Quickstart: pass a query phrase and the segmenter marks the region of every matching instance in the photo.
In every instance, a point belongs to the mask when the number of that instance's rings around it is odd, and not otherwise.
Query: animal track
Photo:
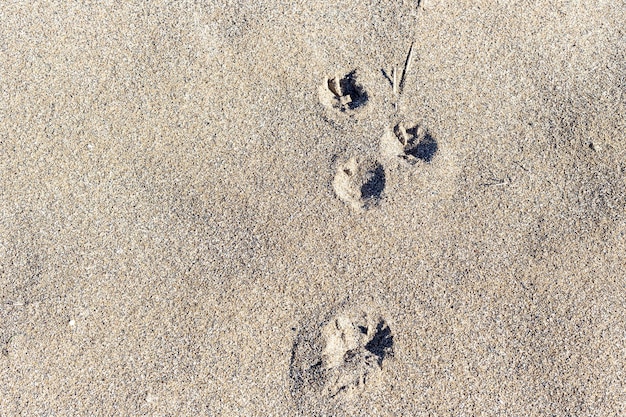
[[[338,401],[349,400],[363,392],[379,375],[386,360],[394,354],[394,337],[389,326],[381,316],[356,308],[336,312],[314,327],[304,328],[294,342],[290,372],[292,383],[292,392],[299,402],[307,407],[312,404],[331,403]]]
[[[326,79],[324,83],[320,88],[320,100],[327,108],[331,108],[341,113],[352,115],[366,105],[369,99],[369,95],[365,88],[360,82],[357,70],[354,70],[342,77],[338,76]]]
[[[333,187],[338,197],[356,210],[368,209],[378,204],[382,197],[386,181],[384,168],[378,161],[367,159],[363,160],[353,157],[345,163],[338,166],[333,182]]]
[[[343,127],[350,123],[357,130],[381,125],[376,122],[365,126],[362,122],[362,115],[378,116],[387,104],[392,104],[394,111],[384,119],[387,123],[379,144],[378,155],[372,157],[368,150],[364,157],[355,156],[337,167],[332,184],[337,197],[357,211],[367,210],[379,204],[383,197],[388,182],[387,192],[392,195],[395,190],[409,186],[424,190],[428,189],[428,195],[441,195],[453,188],[438,186],[440,179],[451,177],[455,172],[454,156],[447,149],[443,140],[443,156],[437,156],[440,151],[440,145],[433,135],[420,123],[408,128],[403,122],[394,125],[393,120],[402,120],[403,101],[401,97],[407,88],[407,81],[414,58],[414,41],[409,48],[402,72],[395,64],[390,74],[383,69],[382,72],[392,86],[387,99],[381,99],[377,83],[370,72],[353,70],[345,75],[325,79],[319,89],[319,99],[326,108],[326,120],[334,126],[339,126],[335,122],[340,120]],[[406,164],[419,166],[419,175],[404,175],[400,170],[406,169]],[[373,114],[369,113],[369,108],[377,108],[377,113]],[[417,174],[418,169],[411,170]]]
[[[414,164],[419,160],[426,162],[431,162],[438,149],[438,145],[436,141],[429,132],[420,125],[407,129],[404,127],[403,123],[398,123],[394,129],[394,134],[400,142],[403,148],[403,153],[401,157]]]

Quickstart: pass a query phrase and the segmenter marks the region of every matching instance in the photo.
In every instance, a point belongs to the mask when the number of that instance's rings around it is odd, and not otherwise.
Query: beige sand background
[[[626,416],[626,289],[624,257],[626,246],[626,43],[624,2],[484,1],[480,2],[414,1],[207,1],[167,2],[1,2],[0,13],[0,416],[253,416],[330,415],[397,416]],[[293,351],[297,336],[316,331],[324,318],[343,303],[382,314],[393,335],[393,350],[372,382],[335,403],[322,395],[303,404],[293,385]],[[377,206],[358,212],[336,196],[332,183],[338,165],[350,157],[379,158],[381,138],[400,121],[426,126],[439,145],[432,162],[410,165],[397,158],[384,161],[385,187]],[[371,100],[354,118],[321,104],[318,91],[328,77],[345,74],[357,68]],[[415,60],[397,103],[383,73],[403,64],[412,41]]]

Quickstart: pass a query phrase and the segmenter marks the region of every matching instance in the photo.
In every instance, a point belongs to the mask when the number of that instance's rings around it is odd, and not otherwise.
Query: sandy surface
[[[407,1],[208,1],[115,3],[111,2],[1,2],[0,7],[0,390],[0,416],[308,416],[626,416],[626,46],[624,2],[481,2]],[[414,51],[402,88],[399,83],[411,43]]]

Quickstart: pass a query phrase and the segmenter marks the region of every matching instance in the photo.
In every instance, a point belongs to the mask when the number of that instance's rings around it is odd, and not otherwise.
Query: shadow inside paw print
[[[361,195],[364,200],[374,200],[376,201],[380,199],[383,192],[385,188],[385,173],[382,165],[378,164],[373,167],[366,173],[366,177],[365,181],[361,187]]]
[[[411,128],[406,129],[401,122],[394,129],[394,133],[403,146],[404,153],[403,158],[412,163],[415,163],[419,160],[430,163],[437,152],[438,148],[437,140],[425,129],[421,126],[417,125]]]
[[[387,355],[393,355],[393,336],[389,327],[384,320],[380,320],[376,328],[376,330],[371,340],[365,345],[365,349],[376,356],[379,366],[381,366],[383,361]]]

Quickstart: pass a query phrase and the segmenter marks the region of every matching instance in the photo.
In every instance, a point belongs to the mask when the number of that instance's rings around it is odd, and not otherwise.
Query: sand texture
[[[358,1],[192,0],[160,2],[0,1],[0,416],[626,416],[626,5],[625,1]]]

